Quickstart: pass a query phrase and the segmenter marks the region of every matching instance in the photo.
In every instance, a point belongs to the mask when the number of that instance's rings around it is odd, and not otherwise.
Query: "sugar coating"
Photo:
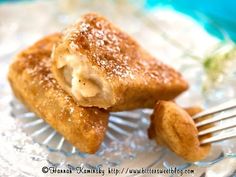
[[[166,83],[179,80],[180,74],[173,69],[165,65],[153,57],[144,50],[140,46],[134,39],[127,34],[122,31],[103,17],[96,14],[91,13],[83,16],[78,22],[67,28],[64,32],[63,43],[69,43],[69,51],[73,53],[77,53],[76,52],[84,54],[88,57],[90,63],[95,66],[102,70],[107,79],[122,78],[133,80],[142,77],[146,79],[143,80],[143,84],[147,84],[153,81],[160,83]]]
[[[98,116],[104,116],[104,112],[96,108],[86,108],[80,107],[78,103],[69,95],[64,91],[54,78],[51,70],[52,58],[50,57],[51,53],[52,47],[55,43],[48,41],[49,39],[57,42],[61,37],[60,33],[56,35],[52,35],[47,41],[45,37],[45,39],[37,43],[32,47],[24,51],[17,56],[17,59],[14,64],[16,69],[19,74],[23,72],[27,73],[24,74],[32,88],[35,87],[40,87],[44,92],[48,94],[48,98],[43,100],[36,106],[39,111],[46,106],[51,107],[53,110],[53,105],[58,103],[54,101],[56,97],[59,101],[59,99],[64,103],[62,108],[55,118],[56,119],[63,119],[68,118],[65,121],[76,123],[80,124],[80,121],[83,121],[86,126],[92,126],[93,122],[91,120],[92,118],[94,122],[97,122],[96,127],[96,131],[99,131],[99,129],[104,129],[104,124],[103,120],[99,120]],[[35,92],[36,96],[35,100],[43,93],[39,92]],[[74,114],[78,115],[77,119],[72,119]],[[87,120],[90,119],[90,121]]]

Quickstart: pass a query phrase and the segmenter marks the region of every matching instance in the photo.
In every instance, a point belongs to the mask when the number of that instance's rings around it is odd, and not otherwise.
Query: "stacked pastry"
[[[131,37],[103,17],[97,14],[89,13],[81,17],[79,21],[65,29],[61,34],[53,34],[42,39],[16,56],[10,67],[8,77],[15,96],[19,99],[31,110],[43,119],[60,133],[71,143],[82,152],[90,153],[94,153],[98,150],[100,145],[104,138],[108,122],[109,111],[121,111],[139,108],[153,108],[158,100],[172,100],[187,89],[188,85],[179,73],[170,67],[153,57],[146,51]]]

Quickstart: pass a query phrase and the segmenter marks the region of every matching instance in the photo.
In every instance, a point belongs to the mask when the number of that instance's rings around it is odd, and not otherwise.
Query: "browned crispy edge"
[[[89,61],[93,66],[98,68],[102,72],[104,77],[111,83],[115,100],[115,104],[110,106],[109,111],[119,111],[140,108],[152,108],[157,100],[171,100],[173,99],[188,88],[188,84],[177,71],[157,60],[149,54],[130,36],[121,30],[102,16],[95,13],[90,13],[83,15],[80,19],[80,21],[69,27],[64,31],[64,36],[61,45],[63,42],[63,52],[68,52],[81,53],[87,56]],[[53,72],[60,85],[63,85],[62,75],[58,73],[59,71],[54,65]],[[83,24],[86,24],[90,26],[87,30],[81,30]],[[105,44],[97,47],[97,43],[102,40]],[[132,73],[134,79],[131,78],[129,74],[125,76],[125,73]],[[99,37],[98,32],[104,32],[103,36]],[[67,92],[71,94],[70,90],[64,87]],[[112,40],[116,39],[117,43]]]
[[[21,101],[32,111],[42,118],[62,135],[78,149],[82,152],[91,153],[95,153],[99,148],[104,138],[108,122],[108,112],[97,108],[85,108],[81,107],[63,90],[61,88],[53,77],[50,70],[51,60],[50,58],[52,47],[60,38],[61,34],[53,34],[42,39],[16,56],[13,63],[10,65],[9,69],[8,78],[14,94]]]

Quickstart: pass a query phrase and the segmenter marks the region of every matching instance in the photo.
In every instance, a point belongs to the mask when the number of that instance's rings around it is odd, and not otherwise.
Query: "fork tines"
[[[206,110],[192,117],[195,121],[198,119],[206,117],[208,118],[196,123],[197,128],[199,128],[208,125],[213,125],[205,129],[199,130],[199,136],[208,135],[212,134],[210,133],[220,132],[219,134],[211,136],[211,137],[201,140],[201,144],[205,144],[210,143],[221,141],[231,138],[235,138],[236,136],[236,129],[232,129],[236,127],[236,122],[230,121],[230,119],[236,118],[236,99],[234,99]],[[224,131],[222,130],[229,130],[228,132]],[[222,121],[225,120],[228,119],[228,121]],[[214,123],[219,123],[217,124],[212,124]]]

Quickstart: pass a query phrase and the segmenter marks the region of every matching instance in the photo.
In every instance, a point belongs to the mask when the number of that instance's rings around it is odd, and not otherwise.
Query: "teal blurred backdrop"
[[[146,3],[146,7],[148,10],[152,10],[158,7],[166,7],[171,8],[188,15],[192,17],[193,18],[204,27],[207,31],[216,36],[222,39],[224,39],[231,38],[235,43],[236,39],[236,1],[234,0],[178,0],[147,0]]]
[[[181,12],[190,16],[203,26],[207,31],[221,39],[232,39],[236,43],[236,0],[179,0],[145,0],[145,9],[150,10],[154,10],[161,7],[170,8],[177,11]],[[25,1],[34,1],[32,0],[0,0],[0,3],[11,3]],[[136,1],[131,1],[134,3]]]

